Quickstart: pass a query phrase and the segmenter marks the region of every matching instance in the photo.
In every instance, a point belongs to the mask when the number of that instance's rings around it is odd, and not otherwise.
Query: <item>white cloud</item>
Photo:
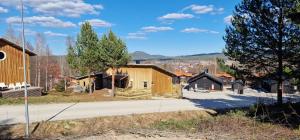
[[[158,19],[165,20],[172,20],[185,19],[189,19],[195,17],[191,14],[187,14],[179,13],[169,13],[171,14],[167,14],[158,18]]]
[[[51,31],[47,31],[43,33],[48,36],[54,36],[63,37],[67,37],[67,34],[57,33],[55,33]]]
[[[208,33],[215,34],[219,34],[219,32],[205,29],[193,28],[194,27],[190,28],[186,28],[181,31],[181,32],[186,33]]]
[[[8,11],[9,10],[2,7],[0,7],[0,13],[7,13]]]
[[[89,19],[91,20],[86,20],[86,22],[89,22],[92,26],[97,27],[110,27],[114,25],[106,21],[98,19]],[[80,22],[79,25],[83,24],[83,22]]]
[[[128,33],[129,34],[125,37],[128,39],[134,39],[143,40],[147,39],[146,34],[142,32],[138,31],[140,32]]]
[[[30,29],[26,28],[24,31],[25,34],[31,36],[36,34],[37,32]],[[20,33],[22,33],[22,29],[20,28],[19,28],[16,30]]]
[[[230,15],[224,18],[224,22],[227,24],[231,24],[233,17],[234,16]]]
[[[166,31],[175,30],[171,27],[160,27],[152,26],[148,26],[146,27],[142,27],[142,30],[145,32],[153,32]]]
[[[91,4],[87,3],[82,0],[24,0],[25,8],[30,9],[26,7],[31,7],[34,11],[50,16],[48,15],[56,15],[70,17],[79,17],[84,14],[99,14],[99,10],[103,10],[103,6],[99,4]],[[0,4],[8,6],[16,6],[17,9],[20,5],[19,1],[15,0],[1,0]]]
[[[186,7],[181,11],[190,10],[197,14],[208,14],[206,13],[217,14],[222,13],[224,12],[224,8],[215,8],[214,5],[198,5],[195,4],[191,5],[187,7]]]
[[[25,16],[24,21],[26,24],[37,25],[38,25],[46,27],[75,27],[77,26],[73,23],[68,21],[63,21],[54,17],[40,16],[33,16],[31,17],[26,17]],[[15,24],[20,24],[21,20],[21,18],[19,17],[10,17],[6,19],[7,24],[8,23]]]

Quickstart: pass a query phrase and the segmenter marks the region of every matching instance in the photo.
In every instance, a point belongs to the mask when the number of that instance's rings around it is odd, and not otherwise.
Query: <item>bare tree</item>
[[[47,92],[48,90],[48,75],[49,61],[49,57],[51,54],[49,46],[47,45],[45,49],[46,53],[46,60],[45,75],[45,86]]]
[[[41,33],[37,33],[35,39],[35,43],[36,43],[35,47],[35,51],[37,55],[36,58],[36,70],[35,85],[39,87],[40,87],[41,81],[41,59],[40,59],[44,54],[44,52],[46,44],[46,40],[43,34]]]
[[[9,24],[7,29],[3,37],[8,40],[12,42],[17,43],[17,38],[15,32],[15,31],[12,26],[13,25]]]

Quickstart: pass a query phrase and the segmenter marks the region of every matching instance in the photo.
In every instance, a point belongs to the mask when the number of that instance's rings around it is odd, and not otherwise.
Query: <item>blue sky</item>
[[[159,54],[171,56],[202,53],[221,52],[225,45],[223,39],[225,27],[227,26],[234,7],[241,0],[84,0],[24,0],[25,6],[26,37],[33,45],[36,32],[44,33],[48,44],[54,54],[61,55],[66,53],[65,38],[67,36],[76,37],[80,29],[80,23],[86,21],[90,21],[99,36],[111,29],[126,42],[129,52],[140,51],[144,51],[151,54]],[[17,32],[20,28],[20,21],[19,0],[0,0],[0,35],[2,36],[7,28],[11,23]]]

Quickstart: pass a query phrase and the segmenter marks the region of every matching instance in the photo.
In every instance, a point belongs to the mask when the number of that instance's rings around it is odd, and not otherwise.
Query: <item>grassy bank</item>
[[[29,104],[41,104],[56,103],[60,103],[79,102],[85,102],[104,101],[124,100],[126,100],[127,99],[117,98],[112,98],[114,97],[107,96],[107,91],[103,90],[104,91],[96,91],[92,94],[91,95],[87,93],[81,93],[61,92],[56,92],[54,91],[42,96],[38,97],[30,97],[28,98]],[[24,104],[24,98],[0,98],[0,105],[9,105],[20,104]]]
[[[300,137],[300,132],[299,128],[294,128],[275,123],[268,122],[249,116],[250,110],[242,111],[236,110],[238,111],[232,111],[222,114],[216,114],[205,111],[188,111],[180,112],[156,113],[137,115],[120,116],[110,117],[102,117],[98,118],[64,121],[46,122],[36,123],[31,125],[31,130],[32,138],[40,139],[45,138],[61,138],[76,139],[91,136],[98,136],[100,137],[109,134],[112,130],[114,135],[137,135],[140,137],[161,137],[168,138],[179,137],[203,139],[296,139]],[[18,138],[22,137],[24,129],[24,125],[13,125],[9,126],[3,127],[0,130],[0,136],[6,136],[14,138]]]

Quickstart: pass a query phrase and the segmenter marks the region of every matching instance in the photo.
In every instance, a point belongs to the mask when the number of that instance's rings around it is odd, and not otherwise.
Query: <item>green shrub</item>
[[[56,83],[54,87],[57,92],[64,92],[65,90],[65,85],[64,80],[60,80],[57,84]]]
[[[155,122],[153,125],[154,128],[161,130],[169,130],[167,129],[174,130],[187,130],[195,128],[199,123],[201,121],[196,119],[182,120],[177,120],[169,119],[171,120],[161,121]]]
[[[240,110],[232,110],[226,114],[229,116],[234,117],[246,117],[247,113],[246,111]]]

